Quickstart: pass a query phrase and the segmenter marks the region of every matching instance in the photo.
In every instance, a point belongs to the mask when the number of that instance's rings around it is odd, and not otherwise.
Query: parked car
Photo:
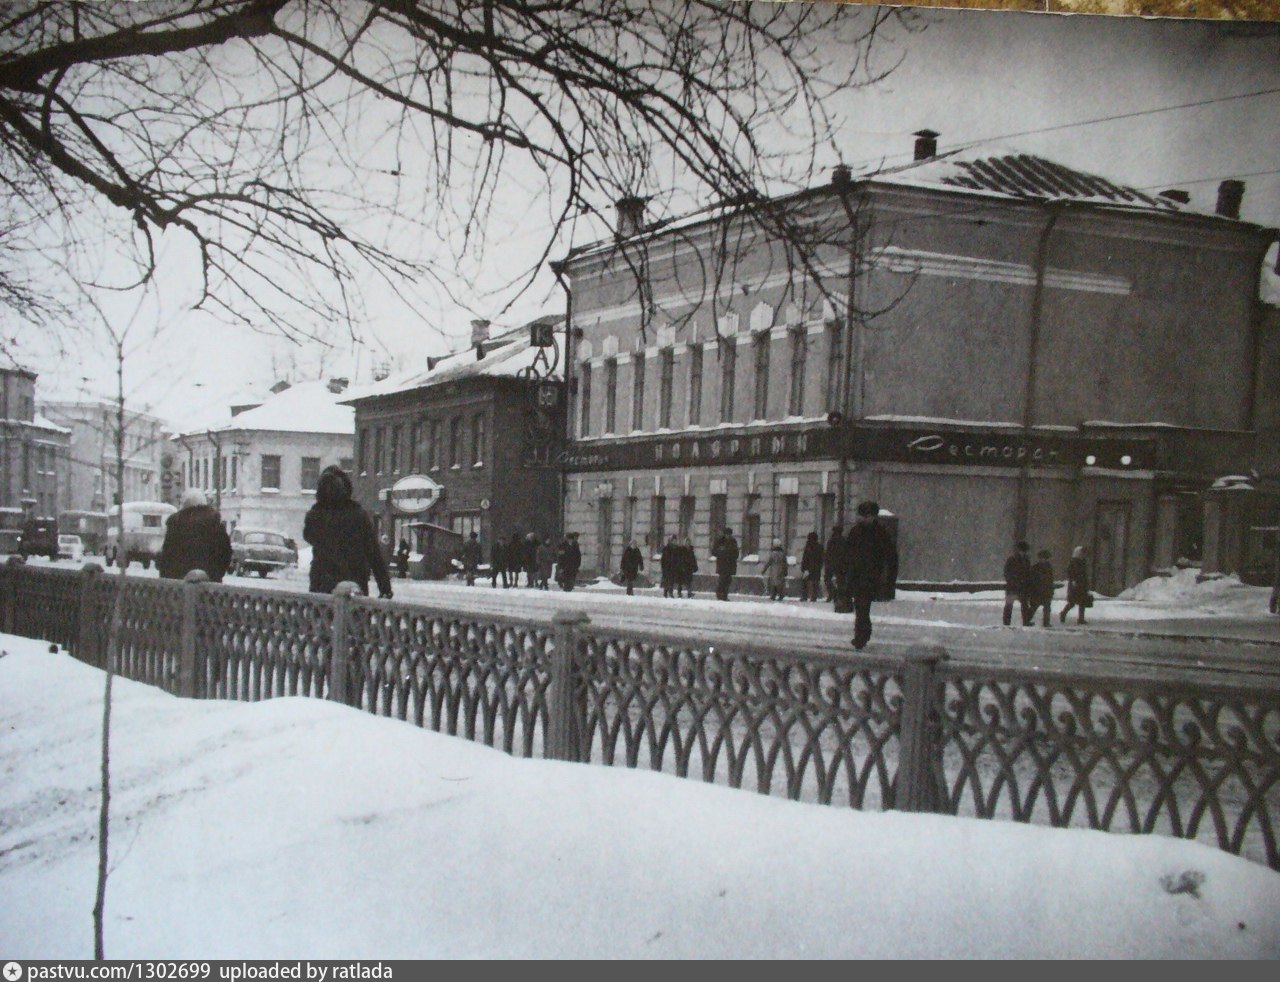
[[[140,561],[144,568],[149,568],[152,562],[158,559],[163,545],[166,520],[177,510],[175,506],[162,502],[146,501],[126,502],[123,506],[123,537],[119,532],[117,516],[121,510],[114,505],[109,514],[109,527],[107,533],[105,556],[108,563],[126,567],[133,561]]]
[[[42,555],[53,561],[58,557],[58,532],[56,520],[44,518],[28,519],[24,524],[18,543],[18,551],[24,559],[36,555]]]
[[[280,533],[270,531],[237,529],[231,534],[232,552],[231,571],[242,576],[255,571],[262,577],[275,570],[298,565],[298,553],[295,541]]]
[[[81,538],[77,535],[64,533],[57,536],[59,558],[69,559],[76,562],[82,562],[85,554]]]

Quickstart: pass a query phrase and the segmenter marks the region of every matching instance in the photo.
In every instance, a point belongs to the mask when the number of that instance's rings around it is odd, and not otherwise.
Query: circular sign
[[[483,498],[480,502],[480,508],[483,510],[488,510],[490,507],[490,500],[487,498]]]
[[[441,485],[429,477],[422,475],[410,475],[399,480],[391,487],[390,498],[395,509],[403,513],[415,514],[427,511],[440,499],[443,489]]]

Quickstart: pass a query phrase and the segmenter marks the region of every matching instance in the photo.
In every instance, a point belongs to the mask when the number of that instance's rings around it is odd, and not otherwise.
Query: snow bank
[[[106,951],[111,958],[782,957],[1222,957],[1280,957],[1280,876],[1261,866],[1185,841],[922,815],[868,813],[792,802],[641,771],[515,759],[487,748],[324,702],[290,698],[252,704],[179,700],[137,683],[118,681],[113,722],[112,872],[107,892]],[[0,773],[0,897],[0,947],[10,959],[90,957],[96,860],[97,780],[101,673],[37,643],[0,635]]]
[[[1235,575],[1218,577],[1197,582],[1198,568],[1175,569],[1171,576],[1156,576],[1149,578],[1119,594],[1116,599],[1176,607],[1187,607],[1218,606],[1237,597],[1247,598],[1251,606],[1256,606],[1256,596],[1258,591],[1245,585]]]

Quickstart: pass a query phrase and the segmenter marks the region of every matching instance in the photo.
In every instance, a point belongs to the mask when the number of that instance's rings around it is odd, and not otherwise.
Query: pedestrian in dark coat
[[[693,598],[692,584],[694,575],[698,572],[698,565],[695,552],[691,541],[686,537],[680,542],[676,566],[676,593],[678,597]]]
[[[183,494],[181,509],[168,517],[164,539],[157,565],[160,577],[182,580],[188,572],[197,569],[203,570],[211,582],[221,582],[231,563],[232,553],[230,540],[217,510],[207,504],[207,499],[201,490],[192,487]]]
[[[491,549],[490,570],[492,588],[496,588],[499,576],[501,577],[504,589],[509,585],[506,552],[506,547],[501,538],[496,538]]]
[[[1051,608],[1055,585],[1050,550],[1041,550],[1038,554],[1036,563],[1031,567],[1030,578],[1030,616],[1027,624],[1034,623],[1036,612],[1043,609],[1042,622],[1044,627],[1051,626]]]
[[[1029,545],[1024,540],[1016,543],[1014,553],[1009,556],[1004,566],[1005,594],[1002,621],[1005,626],[1010,626],[1014,603],[1020,604],[1021,612],[1021,621],[1024,626],[1029,626],[1031,618],[1030,589],[1031,585],[1031,564],[1029,556]]]
[[[526,578],[526,585],[532,589],[536,584],[537,574],[537,551],[540,539],[536,533],[530,532],[525,538],[522,557]]]
[[[1064,622],[1072,607],[1078,607],[1077,624],[1085,624],[1085,610],[1092,602],[1084,546],[1076,546],[1067,567],[1067,602],[1059,616],[1060,622]]]
[[[395,560],[400,578],[407,578],[409,569],[409,564],[411,552],[409,544],[406,539],[402,538],[399,540]]]
[[[898,561],[897,551],[889,534],[877,519],[880,509],[875,501],[864,501],[857,506],[857,517],[845,540],[844,586],[851,594],[855,623],[854,637],[851,642],[855,649],[861,650],[869,641],[872,633],[871,604],[876,597],[896,584]]]
[[[809,532],[801,559],[801,570],[803,578],[801,601],[817,601],[824,562],[824,549],[817,532]]]
[[[670,598],[674,596],[674,592],[681,574],[682,555],[677,537],[673,535],[662,550],[660,557],[661,584],[664,598]]]
[[[632,539],[623,550],[620,563],[620,574],[622,583],[626,588],[627,595],[634,595],[634,584],[643,566],[643,559],[641,551]]]
[[[392,590],[388,569],[379,546],[372,520],[367,513],[353,498],[350,478],[338,466],[329,466],[321,474],[317,485],[315,502],[306,514],[303,537],[314,548],[310,572],[310,589],[314,592],[329,593],[342,581],[352,581],[367,594],[371,573],[376,580],[381,598],[391,599]]]
[[[845,562],[845,536],[841,525],[835,525],[827,542],[824,551],[824,582],[827,602],[835,602],[841,591],[839,581],[843,573]]]
[[[518,587],[521,570],[525,568],[525,541],[519,532],[513,532],[506,550],[506,558],[509,581],[505,586]]]
[[[581,552],[578,542],[578,533],[570,532],[562,543],[557,556],[557,579],[564,591],[568,592],[573,590],[581,567]]]
[[[726,527],[712,549],[715,561],[718,580],[716,594],[718,600],[728,601],[730,584],[737,571],[737,563],[740,555],[739,546],[730,529]]]
[[[538,584],[539,589],[548,590],[556,556],[555,550],[548,541],[543,541],[538,544],[536,556],[537,560]]]
[[[462,560],[467,586],[474,585],[477,569],[480,563],[482,553],[478,538],[478,533],[473,531],[462,547]]]

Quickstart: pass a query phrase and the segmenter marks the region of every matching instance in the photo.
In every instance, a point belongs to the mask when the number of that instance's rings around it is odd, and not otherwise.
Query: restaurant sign
[[[443,489],[439,483],[424,475],[411,475],[400,479],[392,487],[389,494],[390,502],[397,511],[406,514],[419,514],[427,511],[437,503],[441,496]]]
[[[1149,440],[1084,436],[1074,433],[1026,433],[1016,430],[960,430],[865,426],[833,427],[825,425],[811,428],[752,434],[708,434],[649,437],[610,443],[577,444],[560,453],[560,461],[568,472],[666,468],[840,459],[842,446],[847,460],[987,467],[1095,467],[1122,470],[1151,469],[1154,458],[1154,444]]]

